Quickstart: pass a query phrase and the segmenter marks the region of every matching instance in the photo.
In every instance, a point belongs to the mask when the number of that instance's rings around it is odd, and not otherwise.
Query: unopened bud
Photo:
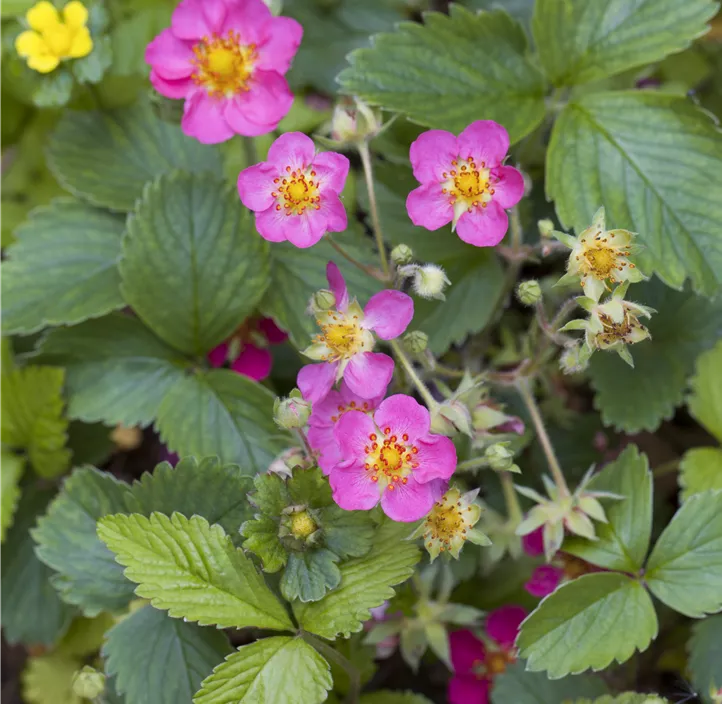
[[[442,267],[432,264],[427,264],[416,269],[412,283],[412,287],[415,293],[423,298],[444,300],[445,297],[443,292],[446,286],[451,284]]]
[[[586,344],[578,344],[565,348],[562,352],[559,361],[560,367],[563,373],[568,375],[578,373],[584,371],[588,366],[592,351]]]
[[[329,310],[335,307],[336,303],[336,298],[332,291],[326,289],[322,289],[315,292],[311,298],[309,304],[309,310],[312,314],[321,311]]]
[[[457,434],[457,432],[462,432],[470,436],[472,435],[471,415],[469,410],[466,405],[457,400],[451,400],[438,405],[431,415],[431,428],[432,432],[448,436],[452,436]]]
[[[127,427],[120,424],[110,433],[110,438],[115,445],[121,450],[126,451],[131,451],[136,449],[141,445],[143,438],[142,430],[137,427]]]
[[[508,449],[509,442],[501,442],[488,446],[485,451],[484,456],[490,467],[496,471],[514,471],[515,466],[513,461],[514,455],[512,451]]]
[[[303,428],[307,423],[311,413],[312,407],[311,403],[302,398],[296,389],[287,399],[276,398],[274,402],[274,420],[279,427],[290,430]]]
[[[402,339],[405,348],[412,354],[422,354],[427,348],[429,339],[427,334],[421,331],[410,331],[405,334]]]
[[[305,466],[307,463],[306,454],[302,448],[298,447],[293,447],[286,450],[276,457],[268,466],[268,473],[277,474],[284,478],[291,478],[293,469],[298,466]]]
[[[92,700],[100,696],[105,690],[105,675],[92,667],[86,665],[75,674],[72,684],[72,688],[75,695],[81,698]]]
[[[336,105],[331,122],[330,136],[333,141],[342,144],[348,144],[362,142],[369,139],[377,134],[381,128],[381,112],[377,109],[373,109],[359,98],[353,100],[345,99]]]
[[[524,305],[531,306],[540,301],[542,297],[542,292],[538,281],[533,279],[521,282],[517,288],[517,296],[519,301]]]
[[[554,223],[549,219],[544,219],[539,221],[538,222],[538,228],[541,238],[551,238],[554,231]]]
[[[400,244],[392,249],[390,255],[393,262],[398,266],[402,266],[410,264],[413,260],[413,252],[411,248],[404,244]]]

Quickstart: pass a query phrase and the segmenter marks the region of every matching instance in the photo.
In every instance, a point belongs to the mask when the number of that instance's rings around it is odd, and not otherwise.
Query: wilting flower
[[[487,704],[490,700],[490,691],[494,677],[504,672],[507,666],[516,661],[516,652],[514,645],[521,622],[526,618],[526,610],[519,606],[508,605],[495,610],[488,615],[485,629],[487,638],[483,641],[475,636],[471,630],[463,630],[452,632],[449,639],[454,675],[448,685],[448,701],[452,704]]]
[[[381,501],[382,510],[393,520],[407,522],[419,520],[428,513],[447,488],[447,481],[456,468],[456,451],[450,439],[430,433],[430,415],[427,409],[409,396],[395,395],[383,400],[372,416],[358,411],[350,411],[344,414],[335,427],[335,433],[343,458],[331,471],[329,478],[336,504],[347,510],[369,510]]]
[[[343,378],[351,391],[362,399],[373,399],[384,394],[393,374],[394,362],[388,355],[372,352],[375,342],[373,332],[383,340],[394,339],[404,332],[413,316],[413,300],[402,292],[388,289],[373,295],[363,310],[354,298],[350,302],[344,278],[337,266],[332,261],[327,264],[327,277],[336,301],[336,308],[317,312],[317,322],[321,331],[303,354],[322,363],[303,366],[298,375],[297,384],[306,399],[316,404],[328,394],[335,382]]]
[[[15,41],[15,48],[19,55],[27,60],[28,67],[40,73],[48,73],[54,70],[63,60],[87,56],[93,50],[93,43],[87,26],[88,12],[85,6],[77,0],[72,0],[62,9],[62,17],[54,5],[47,1],[39,2],[27,11],[26,20],[30,29],[19,34]]]
[[[523,176],[516,168],[502,165],[509,147],[509,138],[505,128],[493,121],[475,121],[457,137],[446,131],[430,130],[420,135],[411,145],[410,159],[415,177],[422,185],[411,192],[407,199],[407,211],[414,224],[434,231],[450,222],[462,240],[476,246],[493,246],[501,241],[508,228],[508,218],[505,210],[517,204],[524,194]]]
[[[346,230],[347,216],[339,196],[344,187],[349,168],[349,160],[344,156],[334,152],[316,153],[313,140],[298,131],[281,135],[269,149],[268,160],[243,170],[238,176],[238,192],[244,205],[255,212],[257,230],[264,239],[273,242],[289,241],[297,247],[306,248],[316,244],[327,231],[336,232]]]
[[[302,27],[293,19],[273,16],[263,0],[182,0],[173,12],[171,27],[164,30],[146,47],[145,60],[151,67],[150,80],[156,90],[164,97],[186,100],[181,125],[184,132],[204,143],[218,143],[230,139],[234,135],[255,136],[272,132],[291,107],[293,96],[284,77],[301,41]]]

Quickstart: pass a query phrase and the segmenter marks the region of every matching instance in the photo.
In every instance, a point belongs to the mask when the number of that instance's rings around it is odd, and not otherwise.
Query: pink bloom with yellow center
[[[273,16],[263,0],[182,0],[173,12],[171,27],[162,32],[146,47],[145,60],[151,66],[150,81],[160,94],[173,99],[186,99],[181,126],[184,133],[208,144],[226,141],[236,134],[255,136],[272,132],[291,107],[293,96],[284,77],[299,46],[303,29],[294,19]]]
[[[349,168],[349,160],[343,155],[333,152],[316,152],[313,140],[303,133],[292,132],[281,135],[268,150],[268,160],[243,170],[238,176],[238,191],[241,200],[246,207],[255,212],[257,230],[264,239],[273,242],[288,241],[300,248],[307,248],[317,243],[326,232],[340,232],[347,228],[347,216],[339,196],[344,187]]]
[[[502,165],[509,147],[509,138],[505,128],[493,121],[475,121],[457,136],[445,131],[430,130],[420,135],[410,146],[410,159],[415,177],[422,185],[409,194],[406,205],[409,216],[414,224],[430,230],[435,230],[451,222],[460,239],[475,246],[494,246],[502,240],[508,228],[508,217],[505,211],[518,203],[524,192],[523,176],[516,168]]]
[[[369,510],[380,502],[384,513],[395,521],[410,522],[424,517],[446,490],[457,461],[455,448],[451,439],[430,433],[430,415],[427,409],[409,396],[399,394],[390,397],[381,402],[373,415],[357,411],[348,411],[337,422],[334,431],[343,459],[331,469],[329,477],[334,499],[341,508],[348,510]]]
[[[356,299],[350,300],[344,279],[339,269],[332,261],[327,264],[327,278],[336,303],[335,308],[317,312],[317,323],[321,330],[312,343],[303,353],[311,359],[321,360],[320,364],[307,365],[300,370],[297,379],[297,384],[305,399],[316,404],[327,396],[335,383],[343,378],[351,392],[361,398],[368,400],[383,396],[393,375],[394,365],[392,358],[385,354],[371,352],[375,344],[374,333],[382,340],[392,340],[404,332],[413,317],[413,301],[409,296],[399,291],[387,289],[372,296],[365,308],[361,308]]]

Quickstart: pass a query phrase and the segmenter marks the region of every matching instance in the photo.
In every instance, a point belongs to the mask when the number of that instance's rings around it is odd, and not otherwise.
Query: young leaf
[[[606,2],[589,2],[585,0],[537,0],[533,20],[533,32],[541,63],[552,82],[558,86],[566,86],[598,80],[636,66],[657,62],[670,53],[681,51],[707,31],[707,21],[716,13],[716,3],[711,0],[688,0],[682,4],[674,0],[647,0],[641,4],[618,0]]]
[[[149,599],[155,608],[167,610],[171,616],[197,622],[201,625],[215,624],[221,627],[254,627],[281,630],[294,628],[283,606],[268,588],[252,563],[241,551],[236,549],[219,525],[211,525],[201,516],[186,517],[176,512],[170,517],[154,512],[149,519],[138,514],[109,516],[99,521],[97,530],[100,538],[116,555],[117,561],[126,566],[125,575],[138,584],[137,595]]]
[[[120,243],[125,224],[122,218],[72,199],[64,198],[33,211],[28,220],[16,232],[16,241],[8,250],[8,259],[2,263],[3,333],[33,333],[49,325],[72,324],[103,315],[124,305],[119,288],[120,279],[117,268],[121,253]]]
[[[722,375],[720,371],[722,367],[722,341],[712,349],[708,351],[697,359],[695,376],[691,380],[692,393],[688,399],[688,406],[691,414],[722,444]]]
[[[0,454],[0,542],[4,542],[7,530],[12,524],[14,515],[20,495],[20,489],[19,485],[25,465],[24,458],[3,450]]]
[[[680,464],[679,483],[681,491],[681,497],[683,501],[691,496],[705,491],[722,489],[722,449],[706,447],[689,449],[683,457]]]
[[[699,618],[722,609],[722,591],[719,587],[722,582],[722,491],[709,491],[689,497],[679,509],[659,538],[650,556],[646,571],[646,583],[654,595],[670,607],[692,618]]]
[[[205,174],[172,172],[147,185],[128,222],[127,234],[123,241],[123,258],[120,264],[123,294],[127,302],[155,333],[174,348],[190,355],[203,355],[226,339],[251,313],[261,298],[269,282],[269,247],[255,231],[249,213],[241,204],[237,195],[221,179]]]
[[[290,553],[280,584],[281,593],[288,602],[297,599],[303,602],[319,601],[327,591],[335,589],[341,581],[341,573],[337,564],[339,557],[327,549],[317,549],[302,553]]]
[[[609,492],[623,496],[623,500],[606,502],[604,508],[608,522],[595,524],[597,540],[591,541],[576,537],[571,538],[564,542],[563,550],[606,569],[637,573],[643,567],[649,546],[652,524],[652,477],[645,454],[640,454],[636,446],[630,444],[615,461],[607,465],[589,484],[589,490]]]
[[[340,74],[338,79],[345,93],[359,96],[369,103],[408,115],[412,120],[423,125],[457,132],[479,119],[495,120],[506,127],[513,144],[531,131],[544,119],[544,79],[526,55],[527,43],[523,28],[502,10],[476,14],[458,5],[452,5],[449,16],[438,13],[426,13],[425,24],[401,23],[395,33],[376,35],[372,48],[355,50],[349,57],[351,65]]]
[[[66,602],[79,606],[86,616],[93,616],[102,611],[121,611],[134,597],[134,586],[123,575],[123,568],[115,562],[113,555],[96,536],[96,521],[106,515],[126,510],[128,486],[111,475],[88,466],[75,470],[65,482],[62,490],[51,503],[45,516],[41,517],[33,533],[37,546],[36,553],[41,560],[60,574],[54,580],[54,584]]]
[[[29,658],[21,677],[22,685],[23,700],[28,704],[83,704],[84,700],[73,691],[73,681],[76,673],[83,664],[78,659],[60,652],[53,652],[42,656]]]
[[[240,648],[233,653],[204,680],[199,691],[193,699],[194,704],[274,704],[279,701],[288,704],[319,704],[324,701],[333,684],[328,663],[309,645],[301,639],[285,636],[277,636],[260,640]]]
[[[142,193],[145,184],[160,175],[176,169],[221,174],[221,160],[218,151],[184,135],[179,126],[158,119],[147,102],[141,102],[133,107],[111,112],[84,112],[66,111],[51,136],[48,148],[48,166],[62,186],[75,195],[99,206],[121,211],[130,211]]]
[[[189,703],[203,680],[232,650],[225,634],[213,628],[205,628],[170,617],[165,613],[150,606],[144,606],[119,623],[108,632],[102,654],[106,661],[106,674],[115,676],[116,692],[124,694],[128,702],[162,704],[182,704]]]
[[[581,672],[590,668],[596,671],[606,668],[612,661],[623,662],[632,656],[636,650],[644,651],[658,632],[657,619],[651,599],[641,584],[620,573],[597,573],[586,575],[564,584],[543,600],[537,608],[523,623],[516,643],[521,657],[527,659],[527,669],[531,671],[546,671],[548,676],[554,679]]]
[[[707,696],[712,687],[717,689],[722,687],[722,614],[703,619],[692,626],[693,635],[688,643],[689,659],[688,665],[695,690],[700,693],[704,701],[708,701]]]

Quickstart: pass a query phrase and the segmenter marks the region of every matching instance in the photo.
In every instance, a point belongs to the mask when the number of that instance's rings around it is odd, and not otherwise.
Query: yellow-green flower
[[[26,12],[26,19],[30,29],[21,33],[16,39],[15,47],[19,55],[26,59],[30,68],[41,73],[50,73],[65,59],[85,57],[93,50],[93,43],[87,26],[88,12],[85,6],[77,0],[73,0],[65,5],[61,15],[51,2],[43,0]]]

